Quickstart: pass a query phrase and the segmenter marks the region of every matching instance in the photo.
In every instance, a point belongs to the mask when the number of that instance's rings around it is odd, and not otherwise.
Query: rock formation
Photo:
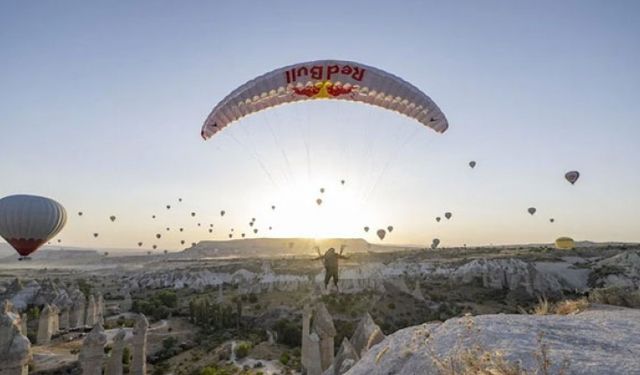
[[[411,294],[416,299],[420,301],[424,301],[425,299],[421,289],[419,281],[416,281],[416,283],[414,289]]]
[[[53,334],[54,324],[54,317],[55,313],[51,305],[46,304],[40,313],[38,324],[38,329],[36,337],[36,345],[46,345],[50,343]]]
[[[102,326],[100,324],[96,324],[90,332],[85,336],[79,355],[79,360],[82,371],[82,375],[101,375],[104,358],[104,347],[107,341],[107,337]]]
[[[332,364],[322,375],[341,375],[347,372],[359,360],[359,356],[349,340],[345,337],[342,342],[340,349],[334,360]]]
[[[361,357],[373,346],[384,340],[385,336],[378,325],[377,326],[368,312],[365,315],[358,324],[353,336],[350,341],[357,354]]]
[[[323,303],[318,303],[315,309],[315,313],[313,319],[313,326],[312,330],[319,336],[320,340],[321,369],[324,371],[332,364],[334,357],[334,338],[336,334],[336,330],[334,326],[333,320],[326,307]]]
[[[59,331],[59,318],[60,310],[57,306],[57,305],[52,304],[50,305],[51,311],[51,329],[52,335],[58,333]]]
[[[65,331],[69,329],[69,322],[70,324],[69,315],[69,307],[65,307],[61,309],[59,317],[59,330],[61,331]]]
[[[637,374],[640,367],[640,316],[640,310],[599,306],[595,306],[590,310],[574,315],[530,315],[500,314],[450,319],[442,323],[428,323],[399,330],[386,338],[366,353],[347,374],[352,375],[397,374],[432,374],[442,373],[441,364],[454,363],[461,367],[465,352],[479,357],[499,355],[502,360],[511,364],[518,363],[523,373],[573,374],[590,375],[613,374]],[[541,349],[541,343],[545,345],[549,368],[541,368],[538,355]],[[481,361],[490,364],[496,364],[491,361]]]
[[[146,375],[146,356],[147,332],[149,325],[148,321],[144,315],[140,314],[133,329],[133,337],[131,341],[132,345],[132,354],[133,356],[130,371],[130,375]]]
[[[97,323],[97,312],[95,298],[93,295],[90,295],[88,300],[86,312],[85,322],[85,326],[93,327]]]
[[[120,311],[123,312],[129,312],[131,309],[133,304],[131,295],[129,291],[124,292],[124,298],[122,302],[120,304]]]
[[[76,295],[76,296],[72,305],[69,318],[69,324],[71,329],[79,328],[84,327],[85,319],[85,312],[86,300],[85,296],[81,293]]]
[[[302,344],[301,355],[301,362],[303,370],[308,375],[318,375],[322,373],[320,347],[320,338],[315,332],[311,332],[310,322],[313,310],[309,305],[305,305],[303,312]]]
[[[124,340],[126,336],[124,329],[120,329],[113,339],[112,350],[109,358],[107,364],[105,375],[123,375],[123,353],[125,344]]]
[[[20,316],[14,312],[11,302],[6,299],[0,309],[0,375],[28,375],[28,363],[32,357],[30,342],[25,335],[21,333],[21,327]]]
[[[96,305],[96,319],[100,324],[104,324],[105,307],[104,303],[104,299],[101,293],[99,293],[97,298]]]

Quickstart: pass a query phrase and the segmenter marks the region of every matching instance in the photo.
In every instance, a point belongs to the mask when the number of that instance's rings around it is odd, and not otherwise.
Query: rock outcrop
[[[322,373],[321,363],[320,342],[320,338],[315,332],[311,332],[310,324],[313,311],[310,305],[305,305],[303,312],[301,360],[303,370],[309,375],[318,375]]]
[[[38,329],[36,337],[36,345],[46,345],[50,343],[52,335],[54,334],[54,325],[55,313],[54,308],[50,305],[46,304],[40,313],[38,324]]]
[[[373,320],[369,313],[366,313],[364,317],[360,321],[350,341],[356,353],[361,357],[373,346],[384,340],[385,336],[380,328]]]
[[[144,315],[140,314],[133,328],[133,338],[131,339],[132,349],[132,359],[130,371],[130,375],[146,375],[146,356],[147,336],[147,332],[149,325],[148,321]]]
[[[462,366],[464,354],[472,353],[476,358],[484,355],[495,356],[499,352],[502,359],[510,363],[519,363],[523,370],[533,373],[542,371],[538,355],[544,346],[549,365],[545,373],[562,373],[588,375],[639,373],[640,364],[640,310],[596,306],[588,311],[575,315],[488,315],[451,319],[443,323],[430,323],[399,330],[369,350],[346,374],[353,375],[401,374],[437,374],[442,372],[442,366],[453,363]]]
[[[322,375],[341,375],[345,373],[354,366],[359,359],[360,358],[355,349],[349,340],[345,337],[342,342],[340,349],[334,360],[332,364]]]
[[[315,312],[313,322],[313,326],[312,330],[317,334],[320,340],[319,343],[321,359],[321,368],[324,372],[332,363],[334,358],[334,338],[336,334],[336,330],[334,325],[333,320],[326,307],[323,303],[318,303],[315,308]]]
[[[106,366],[105,375],[123,375],[123,353],[125,344],[124,340],[126,336],[124,329],[120,329],[116,334],[113,339],[112,350]]]
[[[107,341],[107,337],[102,326],[100,324],[96,324],[89,333],[85,336],[79,355],[79,360],[82,371],[82,375],[102,375],[102,368],[104,360],[104,347]]]
[[[32,357],[30,342],[25,335],[21,333],[21,327],[20,316],[14,311],[10,301],[5,300],[2,306],[0,306],[0,375],[27,375],[28,371],[28,363]]]
[[[92,295],[90,295],[88,301],[86,311],[85,322],[85,326],[93,327],[94,325],[98,323],[97,315],[97,311],[95,297]]]
[[[69,325],[71,329],[74,329],[84,327],[85,321],[85,312],[86,300],[85,296],[81,293],[80,293],[75,296],[70,312],[69,321]]]

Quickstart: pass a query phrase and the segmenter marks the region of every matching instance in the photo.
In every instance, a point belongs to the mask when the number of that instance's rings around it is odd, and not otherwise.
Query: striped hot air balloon
[[[64,208],[60,203],[48,198],[30,195],[13,195],[0,199],[0,235],[20,254],[21,258],[29,255],[60,232],[66,224],[67,214]]]

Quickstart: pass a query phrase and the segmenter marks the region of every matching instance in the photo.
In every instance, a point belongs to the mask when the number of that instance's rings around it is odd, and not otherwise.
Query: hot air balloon
[[[197,223],[197,226],[200,227],[201,225],[201,223]]]
[[[387,229],[387,230],[390,234],[393,230],[395,228],[392,226],[388,226]]]
[[[25,258],[58,234],[66,224],[67,214],[64,208],[60,203],[48,198],[30,195],[12,195],[0,199],[0,234],[18,253],[21,259]]]
[[[550,223],[554,223],[555,221],[555,219],[553,218],[551,218],[549,219]]]
[[[157,233],[159,234],[156,234],[156,238],[159,239],[161,238],[161,234]]]
[[[179,231],[182,232],[183,232],[183,229],[185,228],[179,228]]]
[[[272,226],[269,226],[268,229],[271,230],[272,230]]]
[[[111,222],[114,222],[116,220],[116,216],[112,216],[114,215],[110,216],[110,218],[109,218]]]
[[[472,169],[475,168],[476,164],[476,163],[475,161],[471,161],[470,160],[469,165]]]
[[[233,235],[230,233],[228,235],[229,238],[232,238]]]
[[[254,234],[257,234],[258,233],[258,229],[257,228],[253,230]]]
[[[437,217],[435,218],[437,222],[440,222],[441,220],[441,218],[439,217]]]
[[[379,229],[377,232],[377,236],[378,236],[380,240],[383,240],[384,239],[386,235],[386,231],[383,229]]]
[[[447,220],[451,219],[452,215],[452,213],[450,212],[446,212],[444,215]]]
[[[192,247],[195,247],[196,245],[195,241],[194,243],[193,241],[191,244]]]
[[[252,222],[255,222],[256,220],[255,216],[254,218],[251,219]]]
[[[104,254],[104,255],[106,258],[109,254],[109,252],[105,251]]]
[[[271,207],[272,210],[275,210],[276,208],[275,204],[274,206],[273,204]]]
[[[178,198],[178,202],[182,202],[182,198]]]
[[[141,247],[143,244],[143,242],[139,242],[137,243],[138,247]]]
[[[249,225],[249,226],[253,226],[254,222],[250,222]]]
[[[211,233],[212,233],[213,229],[208,229],[208,232]]]
[[[165,255],[168,254],[168,250],[165,249],[163,252]]]
[[[196,216],[196,213],[195,212],[191,212],[191,216],[194,217]]]
[[[321,194],[325,192],[325,189],[324,188],[320,188],[320,192]]]
[[[411,84],[394,75],[373,67],[350,61],[326,60],[317,60],[284,67],[265,74],[237,88],[216,105],[203,124],[201,135],[204,139],[208,139],[233,122],[247,115],[282,104],[299,102],[304,100],[327,99],[345,100],[369,104],[398,112],[412,118],[439,133],[447,131],[448,123],[444,115],[433,101],[427,95]]]
[[[182,240],[180,241],[181,245],[184,245],[186,243],[184,242],[186,241]]]
[[[531,207],[527,209],[527,210],[530,215],[534,215],[536,212],[537,211],[535,207]]]
[[[369,227],[367,226],[365,226],[364,229],[365,232],[368,232],[369,231]]]
[[[97,238],[99,235],[99,233],[93,233],[94,238]]]
[[[579,179],[580,175],[581,174],[577,171],[570,171],[565,174],[565,179],[568,181],[573,185]]]
[[[152,215],[152,219],[155,219],[156,217],[156,215]]]
[[[241,237],[244,238],[245,237],[245,233],[241,233]]]
[[[63,241],[61,239],[57,239],[57,242],[60,243]]]
[[[213,224],[209,224],[209,227],[212,228],[213,228]]]
[[[168,210],[172,207],[170,205],[166,205],[166,209]]]
[[[318,198],[317,200],[316,198],[316,203],[317,205],[321,205],[323,201],[321,200],[323,199]]]
[[[345,179],[341,180],[341,184],[344,185],[345,184],[345,180],[343,180]]]
[[[230,231],[233,232],[234,232],[234,228],[231,228]]]
[[[431,247],[432,249],[436,249],[439,245],[440,244],[440,240],[438,238],[434,238],[432,241]]]
[[[575,243],[573,239],[568,237],[560,237],[555,240],[555,245],[557,249],[570,250],[575,248]]]
[[[166,227],[166,231],[170,231],[170,228],[168,227]]]
[[[81,210],[79,213],[78,211],[78,216],[82,216],[83,214],[83,213]]]
[[[220,212],[220,216],[224,216],[225,214],[225,210],[221,210]]]

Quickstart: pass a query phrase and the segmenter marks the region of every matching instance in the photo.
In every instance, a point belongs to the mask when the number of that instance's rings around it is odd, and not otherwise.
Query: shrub
[[[282,364],[286,366],[289,362],[290,360],[290,356],[287,352],[283,352],[280,357],[279,360]]]
[[[601,288],[592,290],[589,295],[589,301],[593,303],[605,304],[628,307],[635,308],[640,308],[640,290],[626,287],[610,287],[608,288]]]
[[[248,354],[251,348],[250,344],[245,342],[241,342],[243,343],[238,344],[235,349],[235,354],[238,359],[240,359],[245,358]]]

